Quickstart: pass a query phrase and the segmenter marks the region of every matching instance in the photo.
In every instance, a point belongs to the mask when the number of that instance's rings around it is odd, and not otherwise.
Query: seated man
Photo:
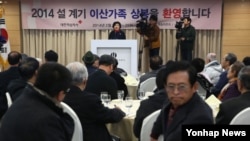
[[[87,83],[86,89],[85,90],[89,92],[93,93],[99,96],[101,92],[108,92],[109,95],[111,95],[111,99],[117,99],[117,90],[118,90],[116,81],[110,76],[109,76],[113,70],[114,63],[115,63],[114,59],[111,55],[107,55],[105,54],[101,56],[99,62],[99,68],[89,76]]]
[[[151,71],[146,73],[140,77],[140,79],[139,86],[140,84],[141,83],[147,79],[152,77],[156,77],[157,71],[162,67],[163,61],[161,57],[162,56],[152,56],[154,57],[150,57],[150,67]]]
[[[204,102],[196,92],[198,85],[196,81],[196,76],[197,74],[195,68],[187,62],[179,61],[181,62],[175,62],[168,65],[163,76],[164,82],[165,87],[169,101],[162,109],[160,114],[154,124],[151,134],[151,141],[156,141],[162,133],[164,137],[164,141],[182,141],[182,125],[185,124],[191,125],[198,124],[213,124],[214,122],[212,110],[209,105]]]
[[[86,68],[82,63],[78,62],[72,62],[67,65],[67,67],[70,71],[72,75],[73,78],[72,85],[69,92],[66,96],[64,100],[64,102],[68,104],[76,113],[80,120],[83,129],[84,141],[112,141],[111,137],[107,129],[105,124],[119,122],[125,115],[125,113],[118,108],[110,109],[104,106],[101,101],[99,97],[96,94],[90,93],[84,90],[86,86],[88,77],[88,73]]]
[[[1,121],[0,136],[0,141],[66,141],[71,141],[74,129],[74,123],[72,118],[68,114],[64,113],[62,107],[60,103],[64,98],[69,89],[72,79],[70,72],[63,66],[57,63],[53,62],[49,62],[42,65],[38,71],[36,80],[34,86],[29,85],[24,89],[23,93],[12,105],[8,110]]]
[[[148,97],[148,99],[142,100],[136,114],[135,121],[134,119],[133,131],[135,136],[140,139],[140,135],[143,122],[143,121],[147,116],[163,107],[163,104],[167,103],[168,101],[165,90],[163,80],[162,78],[165,70],[165,67],[167,67],[168,64],[166,64],[166,66],[162,67],[158,72],[156,76],[156,80],[157,90],[154,94],[154,95]],[[168,62],[171,63],[173,62]]]
[[[212,84],[215,86],[217,83],[219,79],[220,75],[223,71],[223,70],[220,63],[218,62],[216,58],[216,54],[214,53],[208,53],[207,56],[206,61],[206,65],[204,67],[204,71],[203,69],[204,74],[206,74],[209,78],[210,79]]]
[[[114,57],[115,63],[113,67],[114,70],[113,71],[110,75],[116,82],[118,87],[118,90],[123,90],[124,94],[123,100],[124,98],[125,100],[125,98],[128,94],[128,90],[126,85],[125,82],[124,78],[122,77],[120,73],[116,71],[117,69],[118,64],[118,60],[115,58]]]
[[[37,71],[39,67],[39,61],[38,63],[37,59],[30,57],[25,58],[27,59],[22,60],[18,67],[18,68],[21,78],[11,81],[7,88],[7,90],[9,93],[13,101],[14,101],[19,97],[26,86],[27,84],[32,85],[35,83],[36,75],[37,75]]]
[[[219,111],[216,117],[216,124],[230,124],[231,121],[235,116],[237,114],[244,109],[248,107],[250,107],[250,101],[249,103],[250,97],[250,66],[244,66],[240,71],[238,75],[238,89],[241,93],[241,95],[235,98],[233,98],[221,103],[219,107]]]
[[[87,51],[89,52],[86,52],[84,56],[83,55],[82,60],[86,66],[88,71],[89,76],[90,75],[98,69],[99,63],[99,58],[97,58],[98,56],[93,54],[91,51]]]
[[[222,67],[224,70],[220,75],[220,77],[216,85],[211,88],[210,93],[215,95],[217,97],[221,91],[222,89],[228,82],[227,74],[230,67],[236,60],[237,62],[237,58],[235,54],[231,53],[228,53],[223,57],[222,64],[221,63]]]
[[[50,51],[46,51],[44,56],[45,60],[45,62],[58,62],[58,54],[53,50],[48,50]]]
[[[8,62],[10,65],[10,67],[6,70],[2,72],[0,72],[0,120],[8,108],[7,105],[7,100],[5,94],[7,91],[7,87],[9,83],[13,80],[20,78],[20,75],[18,70],[18,66],[22,59],[21,53],[20,53],[16,51],[11,51],[8,55],[8,59],[7,57]]]

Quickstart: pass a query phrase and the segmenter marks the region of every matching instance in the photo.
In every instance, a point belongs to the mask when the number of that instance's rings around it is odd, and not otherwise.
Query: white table
[[[106,125],[110,133],[119,136],[121,139],[121,141],[138,141],[138,138],[135,137],[133,131],[133,127],[134,121],[136,114],[136,112],[140,105],[140,100],[133,100],[133,105],[131,109],[130,110],[130,114],[123,118],[119,123],[115,123],[109,124]],[[110,104],[109,105],[110,108],[113,108],[115,104],[116,105],[119,106],[126,114],[128,110],[128,108],[127,110],[124,104],[124,100],[122,104],[119,100],[112,100]]]

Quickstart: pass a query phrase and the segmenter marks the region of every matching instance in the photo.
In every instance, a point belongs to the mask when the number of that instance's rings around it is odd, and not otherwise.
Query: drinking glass
[[[111,95],[107,94],[105,100],[104,101],[107,107],[108,105],[109,107],[109,103],[111,102]]]
[[[105,104],[105,102],[108,97],[108,92],[101,92],[100,97],[103,104]]]
[[[138,98],[141,100],[143,100],[145,96],[145,91],[143,90],[139,90],[138,94]]]
[[[133,98],[131,97],[126,97],[125,100],[125,106],[128,110],[127,115],[131,114],[130,113],[130,109],[133,105]]]
[[[122,90],[118,90],[117,93],[117,98],[118,98],[120,102],[122,102],[124,97],[124,91]]]

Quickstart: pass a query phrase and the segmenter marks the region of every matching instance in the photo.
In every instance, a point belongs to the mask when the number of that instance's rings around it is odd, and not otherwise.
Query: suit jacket
[[[236,114],[237,114],[242,110],[248,107],[250,107],[250,91],[244,93],[237,97],[229,99],[221,103],[219,107],[219,111],[216,117],[216,124],[229,124]]]
[[[165,106],[163,108],[155,123],[154,124],[152,131],[151,136],[155,138],[158,138],[160,134],[164,134],[164,141],[181,141],[182,127],[182,125],[209,124],[214,124],[214,120],[211,108],[206,104],[204,100],[202,100],[200,96],[196,93],[195,93],[193,97],[184,105],[178,108],[173,117],[173,119],[170,125],[167,125],[168,117],[169,112],[171,107],[171,103],[170,102]]]
[[[118,89],[119,90],[123,90],[124,92],[124,100],[125,98],[128,94],[128,90],[126,85],[125,82],[124,78],[118,73],[114,71],[109,75],[116,81]]]
[[[180,36],[185,38],[185,40],[181,40],[180,45],[181,50],[193,50],[194,46],[195,36],[196,38],[196,32],[194,26],[190,25],[187,27],[182,28],[181,33],[182,35]]]
[[[228,83],[228,80],[227,75],[228,71],[223,71],[225,72],[222,72],[219,79],[217,83],[214,87],[211,88],[211,94],[213,94],[217,97],[221,91],[224,86]]]
[[[126,39],[126,35],[125,34],[122,30],[116,31],[112,30],[109,35],[108,39]]]
[[[67,114],[63,112],[62,108],[58,106],[50,99],[34,90],[33,87],[30,86],[25,88],[22,95],[16,100],[8,110],[4,116],[2,120],[0,131],[0,140],[3,141],[63,141],[71,141],[74,129],[74,123],[72,118]]]
[[[8,85],[12,80],[20,78],[20,73],[19,75],[18,67],[11,67],[7,70],[2,72],[0,72],[0,120],[6,111],[8,107],[7,106],[7,100],[5,95],[6,91]]]
[[[133,129],[134,135],[138,138],[140,138],[140,134],[143,121],[146,117],[155,111],[161,109],[163,106],[163,104],[168,102],[167,96],[165,90],[166,89],[161,89],[163,90],[160,90],[153,95],[151,96],[148,97],[150,98],[141,101],[140,104],[139,108],[138,108],[134,122]]]
[[[21,94],[24,89],[28,83],[24,79],[20,78],[21,79],[17,79],[10,82],[7,88],[7,90],[9,93],[13,101],[15,101]]]
[[[104,91],[108,92],[109,95],[111,95],[111,99],[117,99],[117,86],[116,82],[113,78],[106,74],[106,72],[100,69],[96,69],[98,70],[94,72],[88,77],[87,85],[85,89],[85,91],[87,91],[95,94],[99,96],[102,91]]]
[[[71,86],[69,93],[65,96],[64,102],[68,104],[76,113],[80,119],[83,130],[84,141],[112,141],[111,137],[107,129],[105,124],[119,122],[125,115],[125,113],[118,109],[110,109],[104,106],[101,101],[99,97],[95,94],[89,93],[85,91],[81,91],[81,89],[75,86]]]

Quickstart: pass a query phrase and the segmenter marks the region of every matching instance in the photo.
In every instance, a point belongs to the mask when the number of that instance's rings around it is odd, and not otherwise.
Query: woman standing
[[[126,35],[125,35],[124,31],[121,30],[121,23],[119,21],[115,21],[112,26],[113,28],[113,29],[109,34],[109,39],[126,39]]]

